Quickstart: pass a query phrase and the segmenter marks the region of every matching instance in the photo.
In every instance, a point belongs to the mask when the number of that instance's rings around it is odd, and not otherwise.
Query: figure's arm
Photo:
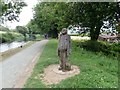
[[[71,52],[71,39],[69,35],[68,37],[68,44],[67,53],[68,57]]]
[[[69,51],[71,54],[71,37],[69,35],[69,47],[70,51]]]
[[[59,57],[60,55],[59,46],[60,42],[61,34],[59,34],[58,39],[58,44],[57,51]]]
[[[69,45],[70,50],[70,54],[71,52],[71,37],[69,35],[70,40],[69,38],[70,47]]]

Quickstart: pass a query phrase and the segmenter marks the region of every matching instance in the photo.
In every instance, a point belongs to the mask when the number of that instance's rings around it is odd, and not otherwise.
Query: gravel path
[[[45,45],[48,41],[49,40],[43,40],[38,42],[37,42],[29,47],[23,50],[9,58],[0,63],[0,89],[3,88],[12,88],[16,85],[16,81],[17,83],[20,77],[23,73],[24,72],[26,72],[24,71],[30,68],[26,68],[37,59],[34,58],[39,55],[40,55],[43,50]]]

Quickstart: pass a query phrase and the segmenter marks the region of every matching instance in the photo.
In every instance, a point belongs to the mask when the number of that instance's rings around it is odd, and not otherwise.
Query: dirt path
[[[25,78],[23,79],[27,78],[25,77],[29,75],[27,74],[30,73],[37,59],[37,58],[42,52],[46,43],[49,41],[47,40],[43,40],[38,42],[37,42],[29,47],[23,50],[9,58],[4,61],[0,63],[0,74],[1,72],[0,77],[0,89],[3,88],[12,88],[20,86],[21,85],[20,82],[22,82],[22,83],[26,81],[21,79]],[[17,84],[18,86],[16,86]]]

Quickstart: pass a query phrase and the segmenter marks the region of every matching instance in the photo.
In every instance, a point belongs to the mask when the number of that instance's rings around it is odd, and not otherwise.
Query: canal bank
[[[12,49],[16,48],[21,47],[28,43],[28,42],[23,41],[19,42],[15,41],[11,43],[4,43],[0,44],[0,52],[2,52],[2,53],[11,49]]]
[[[29,42],[19,44],[18,46],[14,46],[14,48],[11,47],[10,49],[5,51],[3,50],[1,50],[0,55],[0,62],[3,61],[8,58],[22,50],[28,47],[36,42],[37,41],[27,41]],[[22,48],[21,46],[22,44]],[[2,52],[3,51],[5,52]]]

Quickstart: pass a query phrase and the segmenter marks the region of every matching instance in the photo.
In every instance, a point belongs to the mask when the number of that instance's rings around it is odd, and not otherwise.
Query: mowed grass
[[[53,39],[48,42],[45,48],[36,65],[34,68],[33,72],[31,76],[27,81],[24,87],[27,88],[50,88],[48,87],[55,88],[118,88],[118,61],[114,58],[110,58],[101,54],[98,53],[98,54],[88,51],[87,51],[82,48],[76,46],[76,41],[72,42],[72,52],[70,58],[70,63],[74,65],[77,65],[80,69],[80,74],[77,75],[73,77],[66,79],[62,81],[58,84],[55,84],[47,86],[41,81],[40,76],[41,78],[40,74],[44,73],[44,71],[43,69],[52,64],[56,64],[59,63],[57,53],[57,40],[55,40]]]

